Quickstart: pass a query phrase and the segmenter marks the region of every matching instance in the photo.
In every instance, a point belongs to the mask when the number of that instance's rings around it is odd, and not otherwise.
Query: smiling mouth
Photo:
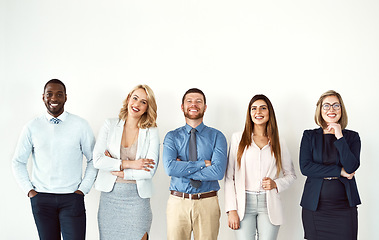
[[[51,102],[50,107],[55,108],[59,105],[57,104],[52,104]]]
[[[327,114],[327,116],[331,118],[334,118],[338,115],[336,114]]]
[[[189,111],[187,112],[190,112],[197,113],[199,110],[200,109],[192,108],[187,110]]]
[[[139,112],[140,110],[138,108],[132,107],[132,110],[136,112]]]
[[[260,120],[264,118],[263,116],[257,116],[254,118]]]

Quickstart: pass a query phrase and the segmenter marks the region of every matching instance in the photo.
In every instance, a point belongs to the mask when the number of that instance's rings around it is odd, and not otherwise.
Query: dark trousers
[[[41,240],[60,240],[62,235],[64,240],[85,240],[86,222],[86,218],[84,202],[84,196],[76,193],[68,194],[61,194],[39,193],[31,199],[32,210],[39,236]]]

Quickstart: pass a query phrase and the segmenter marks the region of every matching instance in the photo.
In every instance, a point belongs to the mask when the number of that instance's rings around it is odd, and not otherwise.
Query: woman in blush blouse
[[[158,164],[159,150],[159,135],[156,127],[157,107],[153,91],[146,85],[138,85],[130,92],[124,102],[118,118],[112,119],[107,119],[100,131],[94,150],[94,166],[99,169],[98,175],[95,184],[95,188],[101,192],[98,216],[99,231],[101,240],[116,239],[126,239],[133,240],[148,239],[148,235],[152,221],[152,213],[150,203],[150,198],[152,194],[152,178],[156,170]]]
[[[339,93],[331,90],[321,95],[317,103],[315,115],[315,122],[320,128],[304,131],[301,143],[300,152],[300,166],[302,174],[307,176],[301,201],[302,211],[302,218],[305,235],[304,239],[315,240],[324,240],[328,239],[339,240],[357,240],[357,205],[361,204],[354,175],[360,164],[360,153],[361,143],[358,133],[350,130],[345,129],[347,125],[347,112],[341,97]]]
[[[225,179],[225,209],[228,215],[228,226],[235,231],[236,236],[238,240],[249,239],[254,239],[257,234],[259,240],[272,240],[277,239],[279,227],[283,222],[283,212],[280,197],[280,193],[289,187],[296,178],[291,158],[288,150],[284,142],[279,139],[278,129],[275,115],[273,107],[269,99],[263,95],[255,95],[250,101],[248,106],[244,131],[232,134],[232,136]]]

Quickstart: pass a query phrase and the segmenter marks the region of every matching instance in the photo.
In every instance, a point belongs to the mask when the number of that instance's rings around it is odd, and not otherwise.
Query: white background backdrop
[[[359,240],[370,239],[377,235],[375,229],[379,225],[378,188],[375,184],[379,154],[377,148],[379,53],[379,2],[375,0],[345,1],[299,1],[145,0],[102,1],[98,0],[64,1],[47,0],[0,0],[0,146],[2,155],[0,173],[2,194],[0,202],[0,239],[11,240],[38,239],[28,199],[17,186],[11,171],[11,159],[23,124],[46,111],[41,99],[44,83],[54,77],[66,83],[68,98],[65,109],[88,120],[96,136],[104,120],[109,117],[116,117],[123,101],[130,89],[141,82],[150,85],[156,94],[161,142],[167,132],[184,124],[184,118],[180,108],[181,97],[188,88],[197,87],[205,92],[208,102],[205,123],[222,131],[229,141],[232,133],[243,129],[247,104],[253,95],[261,92],[270,98],[275,108],[281,137],[285,138],[293,159],[298,179],[282,196],[287,221],[280,229],[279,240],[302,239],[301,209],[299,203],[305,178],[300,173],[298,163],[299,144],[304,129],[315,128],[313,116],[317,99],[326,90],[333,89],[341,93],[346,105],[349,118],[348,128],[359,132],[362,141],[361,164],[356,176],[363,205],[359,205]],[[152,199],[153,219],[151,239],[166,239],[165,207],[168,196],[169,179],[160,163],[154,179],[156,192]],[[86,196],[87,218],[87,240],[99,239],[96,216],[100,192],[93,190]],[[233,231],[227,228],[226,216],[223,210],[223,190],[220,190],[220,202],[222,214],[219,239],[234,239]]]

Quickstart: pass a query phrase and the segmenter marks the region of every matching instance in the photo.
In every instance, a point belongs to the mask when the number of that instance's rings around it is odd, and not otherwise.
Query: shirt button
[[[189,170],[188,173],[191,173]]]

